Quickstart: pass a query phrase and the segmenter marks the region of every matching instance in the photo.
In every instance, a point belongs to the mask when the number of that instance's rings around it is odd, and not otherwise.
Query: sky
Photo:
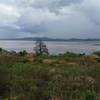
[[[0,38],[12,38],[31,37],[42,37],[61,38],[100,38],[100,0],[0,0]]]

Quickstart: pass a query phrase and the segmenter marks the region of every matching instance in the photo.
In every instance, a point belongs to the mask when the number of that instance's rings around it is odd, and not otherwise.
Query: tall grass
[[[8,56],[0,56],[0,99],[3,100],[100,100],[100,63],[94,58],[91,59],[91,55],[90,57],[83,55],[67,53],[66,54],[57,56],[42,56],[34,57],[32,62],[28,61],[29,58],[20,56],[21,55],[16,56],[12,55]],[[56,60],[56,62],[47,63],[43,63],[44,60],[47,60]],[[26,61],[27,59],[27,62],[23,62]],[[59,62],[62,61],[62,63]]]

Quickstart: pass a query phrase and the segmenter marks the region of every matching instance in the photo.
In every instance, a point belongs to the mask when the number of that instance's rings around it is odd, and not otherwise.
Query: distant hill
[[[100,41],[100,39],[81,39],[75,38],[67,39],[55,38],[41,37],[30,37],[26,38],[16,38],[4,39],[0,39],[1,40],[19,40],[32,41],[42,40],[43,41]]]

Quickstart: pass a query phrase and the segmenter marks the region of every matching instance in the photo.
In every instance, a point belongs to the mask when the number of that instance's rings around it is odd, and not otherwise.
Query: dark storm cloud
[[[68,5],[72,3],[78,3],[84,0],[0,0],[1,3],[9,4],[13,5],[24,6],[31,6],[35,7],[33,6],[38,7],[54,7],[54,6],[58,7]]]
[[[27,25],[29,24],[24,25],[26,24],[19,26],[21,27],[20,31],[23,32],[27,33],[25,32],[31,33],[35,33],[33,34],[40,33],[45,33],[46,31],[46,27],[43,25],[42,24],[38,25],[29,25],[31,24]]]
[[[60,7],[67,6],[71,4],[79,3],[83,1],[84,0],[30,0],[26,2],[26,4],[32,6],[33,7],[42,8],[46,8],[54,10],[56,9],[56,10],[60,8]]]

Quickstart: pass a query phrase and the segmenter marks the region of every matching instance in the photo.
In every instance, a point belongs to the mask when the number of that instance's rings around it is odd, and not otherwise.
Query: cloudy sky
[[[0,38],[10,38],[29,37],[38,37],[36,36],[43,37],[64,38],[100,38],[100,0],[0,0]]]

